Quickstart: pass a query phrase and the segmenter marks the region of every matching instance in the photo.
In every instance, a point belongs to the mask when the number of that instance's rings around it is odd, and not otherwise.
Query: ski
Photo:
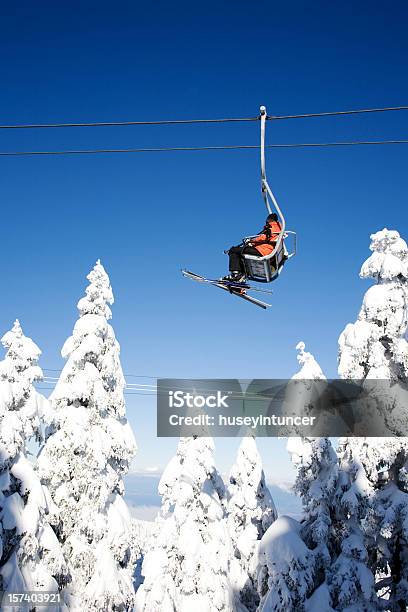
[[[224,290],[233,295],[251,303],[264,309],[268,308],[272,305],[255,298],[244,292],[248,290],[256,290],[245,283],[237,283],[213,279],[207,279],[207,278],[192,272],[182,269],[182,275],[198,282],[206,283]],[[258,290],[262,292],[270,293],[262,290]]]
[[[236,296],[237,297],[241,298],[244,300],[249,302],[266,310],[267,308],[271,307],[271,304],[264,302],[245,293],[241,293],[236,290],[230,289],[229,289],[223,285],[215,283],[214,282],[214,286],[221,288]]]
[[[216,283],[221,284],[234,289],[241,290],[241,289],[263,293],[270,295],[272,295],[274,291],[267,290],[252,286],[245,282],[238,282],[230,281],[219,279],[209,279],[207,278],[187,270],[183,269],[181,271],[184,276],[196,281],[201,282],[212,284]]]

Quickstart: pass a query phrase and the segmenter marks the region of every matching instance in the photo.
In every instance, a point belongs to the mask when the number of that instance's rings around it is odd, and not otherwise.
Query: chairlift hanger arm
[[[250,255],[244,252],[243,255],[247,278],[254,281],[267,283],[273,281],[279,274],[285,261],[296,253],[296,237],[294,233],[286,231],[286,224],[284,215],[268,183],[266,174],[265,141],[266,122],[268,118],[265,106],[261,106],[259,118],[260,120],[260,154],[261,176],[261,194],[269,215],[275,209],[280,223],[280,231],[276,233],[276,240],[271,252],[265,255]],[[286,247],[284,240],[288,234],[292,235],[294,247],[290,253]]]
[[[285,218],[273,193],[268,183],[266,175],[265,146],[265,133],[266,121],[268,117],[265,105],[260,107],[261,133],[260,153],[261,157],[261,186],[262,196],[269,214],[272,214],[272,208],[270,203],[270,199],[278,214],[281,223],[282,229],[274,249],[274,254],[279,249],[282,241],[286,225]]]

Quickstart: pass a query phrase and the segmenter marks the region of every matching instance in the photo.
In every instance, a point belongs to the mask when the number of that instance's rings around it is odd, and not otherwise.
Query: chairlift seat
[[[266,283],[271,282],[279,276],[285,262],[296,254],[296,233],[292,231],[286,230],[284,235],[284,239],[291,238],[293,243],[289,249],[286,243],[282,240],[277,247],[270,254],[263,256],[250,255],[244,253],[243,256],[245,266],[246,276],[248,280],[252,280],[256,282]]]

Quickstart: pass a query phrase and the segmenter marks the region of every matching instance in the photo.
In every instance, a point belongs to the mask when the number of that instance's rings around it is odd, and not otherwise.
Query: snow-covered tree
[[[385,229],[372,235],[370,248],[373,252],[361,268],[360,276],[377,280],[366,292],[357,322],[346,326],[339,339],[339,373],[341,377],[366,381],[377,379],[390,382],[389,392],[399,388],[398,381],[406,382],[408,370],[408,345],[407,341],[408,301],[408,247],[398,232]],[[383,607],[388,610],[405,610],[408,597],[408,446],[406,438],[364,438],[347,442],[353,449],[354,458],[363,466],[365,475],[374,491],[364,525],[365,530],[371,544],[370,565],[375,576]],[[402,416],[393,416],[401,410],[399,401],[389,401],[385,403],[387,410],[384,415],[385,424],[391,428]],[[402,409],[406,411],[406,404]]]
[[[363,303],[356,322],[346,326],[339,339],[339,362],[338,369],[340,377],[361,380],[368,378],[391,380],[408,376],[408,343],[406,337],[408,318],[407,302],[408,290],[406,280],[408,276],[408,247],[397,231],[383,230],[371,235],[370,249],[374,252],[364,263],[360,272],[361,278],[374,278],[377,282],[368,289],[364,296]]]
[[[258,588],[261,598],[258,612],[304,612],[307,598],[313,586],[314,562],[313,552],[306,546],[301,536],[301,524],[294,519],[283,515],[277,519],[269,528],[261,540],[257,554],[258,562],[257,566]],[[329,612],[329,608],[321,607],[321,612]]]
[[[338,481],[334,497],[334,516],[338,528],[339,554],[329,570],[329,585],[332,604],[336,610],[353,612],[372,612],[379,609],[378,603],[374,587],[374,577],[369,567],[368,538],[362,527],[362,522],[367,519],[370,508],[369,503],[372,492],[372,487],[361,463],[354,456],[354,445],[352,439],[341,439],[337,450],[340,460]]]
[[[262,466],[262,461],[254,437],[248,436],[243,438],[239,447],[235,463],[231,470],[227,487],[227,503],[228,527],[233,547],[234,558],[231,563],[231,578],[234,588],[240,592],[240,597],[242,602],[250,612],[256,611],[259,602],[259,598],[253,565],[254,554],[261,538],[277,517],[277,512],[270,493],[265,483],[265,478]]]
[[[314,565],[314,589],[320,588],[320,593],[326,592],[324,596],[328,600],[328,573],[335,553],[336,531],[333,521],[333,498],[338,476],[338,465],[337,456],[328,438],[293,437],[288,439],[288,448],[293,462],[297,468],[297,475],[294,489],[301,498],[303,506],[303,516],[301,534],[306,546],[313,551]],[[312,391],[313,382],[325,380],[322,370],[312,355],[304,350],[306,345],[302,342],[297,345],[300,370],[292,379],[302,381],[302,400],[306,406],[308,402],[307,390],[309,386]]]
[[[137,592],[135,611],[140,612],[231,612],[234,608],[233,596],[229,578],[229,563],[232,553],[232,549],[227,527],[223,502],[225,495],[224,485],[215,467],[213,440],[207,437],[180,438],[177,452],[166,468],[159,484],[159,492],[162,497],[162,505],[155,527],[155,536],[152,540],[152,549],[145,555],[142,567],[144,582]]]
[[[49,428],[47,439],[38,459],[39,472],[60,512],[54,518],[54,526],[62,544],[72,577],[72,585],[67,595],[72,610],[103,611],[132,609],[134,597],[132,579],[134,555],[131,539],[131,518],[123,497],[124,489],[123,478],[136,451],[134,436],[125,416],[125,403],[123,393],[125,383],[119,359],[119,346],[112,328],[108,321],[111,317],[109,305],[114,302],[109,279],[99,260],[88,276],[89,283],[85,296],[78,303],[79,317],[70,336],[63,345],[62,355],[67,361],[55,389],[50,398],[54,419]]]
[[[31,590],[56,592],[69,578],[60,545],[48,521],[47,516],[52,505],[48,492],[42,485],[28,458],[27,443],[33,438],[40,438],[40,419],[48,401],[34,389],[33,383],[42,379],[42,372],[37,363],[41,351],[31,339],[24,336],[20,324],[16,321],[12,329],[3,336],[2,343],[7,352],[4,360],[0,362],[0,591],[21,593]]]

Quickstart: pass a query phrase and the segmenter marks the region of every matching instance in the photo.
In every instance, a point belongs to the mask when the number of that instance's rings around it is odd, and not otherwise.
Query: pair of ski
[[[184,269],[183,268],[182,273],[185,277],[201,283],[206,283],[226,291],[233,295],[264,309],[266,309],[272,305],[267,303],[247,294],[247,291],[255,291],[270,294],[273,292],[252,287],[245,282],[239,283],[233,281],[217,279],[210,279],[194,273]]]

